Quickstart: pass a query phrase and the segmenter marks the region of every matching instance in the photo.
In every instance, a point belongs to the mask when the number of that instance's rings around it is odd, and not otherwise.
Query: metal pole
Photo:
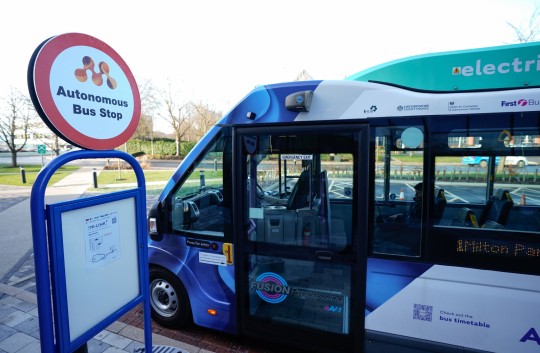
[[[20,167],[21,175],[21,179],[23,184],[27,183],[26,182],[26,180],[25,169],[23,167]]]
[[[94,188],[98,188],[98,184],[97,175],[96,168],[93,168],[93,182]]]
[[[201,191],[204,191],[205,189],[205,177],[204,170],[200,170],[200,187]]]

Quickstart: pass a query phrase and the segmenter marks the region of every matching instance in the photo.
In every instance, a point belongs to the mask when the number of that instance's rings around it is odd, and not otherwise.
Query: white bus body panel
[[[540,352],[540,343],[536,334],[540,329],[540,278],[535,276],[435,265],[366,317],[366,329],[467,347],[494,352],[505,352],[536,353]]]

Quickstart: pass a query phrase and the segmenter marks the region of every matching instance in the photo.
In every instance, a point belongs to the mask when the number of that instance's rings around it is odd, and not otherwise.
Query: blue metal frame
[[[141,195],[136,189],[118,192],[47,205],[47,211],[49,238],[49,250],[51,263],[54,267],[53,286],[53,293],[55,313],[55,327],[57,339],[57,345],[62,344],[61,352],[67,352],[74,351],[100,332],[140,303],[142,299],[142,289],[140,283],[137,296],[131,301],[127,305],[123,303],[117,310],[109,314],[93,327],[90,328],[79,337],[74,339],[70,335],[71,322],[69,320],[69,308],[67,294],[68,289],[66,276],[65,253],[63,242],[64,234],[62,227],[62,213],[126,199],[134,199],[135,208],[140,202]],[[139,229],[137,235],[137,244],[141,244],[144,240]],[[139,279],[142,272],[142,262],[138,261],[139,269],[136,273]],[[138,251],[137,258],[141,257],[140,251],[141,247],[137,246]],[[136,220],[138,228],[140,221],[138,215]]]
[[[47,164],[38,175],[32,189],[31,198],[31,216],[37,293],[41,348],[42,353],[74,351],[84,344],[96,334],[122,315],[142,302],[143,308],[145,351],[152,352],[150,306],[148,285],[149,281],[148,266],[148,248],[146,238],[146,194],[144,174],[138,162],[129,154],[119,151],[97,151],[84,150],[70,152],[57,157]],[[83,206],[96,205],[134,196],[136,200],[137,240],[139,247],[139,296],[110,315],[70,344],[69,337],[69,328],[66,315],[58,315],[57,310],[53,311],[52,302],[57,303],[59,293],[52,293],[50,288],[65,288],[65,283],[59,285],[58,281],[65,280],[65,272],[59,273],[53,252],[48,253],[48,246],[52,244],[51,235],[47,234],[46,220],[45,193],[48,182],[55,172],[62,166],[75,159],[118,158],[129,163],[136,175],[138,187],[130,191],[101,195],[84,200],[79,199],[63,203],[72,209],[82,208]],[[57,329],[56,346],[55,343],[55,333],[53,325],[53,312]]]

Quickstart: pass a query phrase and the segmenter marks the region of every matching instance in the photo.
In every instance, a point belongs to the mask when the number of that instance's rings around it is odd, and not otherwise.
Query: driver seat
[[[306,207],[309,205],[310,188],[309,173],[309,169],[303,170],[298,179],[292,190],[287,202],[287,210],[294,210]]]

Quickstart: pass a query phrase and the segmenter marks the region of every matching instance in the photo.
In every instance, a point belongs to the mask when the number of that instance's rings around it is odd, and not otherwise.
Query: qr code
[[[432,318],[433,306],[417,304],[414,304],[413,317],[413,319],[432,322]]]

